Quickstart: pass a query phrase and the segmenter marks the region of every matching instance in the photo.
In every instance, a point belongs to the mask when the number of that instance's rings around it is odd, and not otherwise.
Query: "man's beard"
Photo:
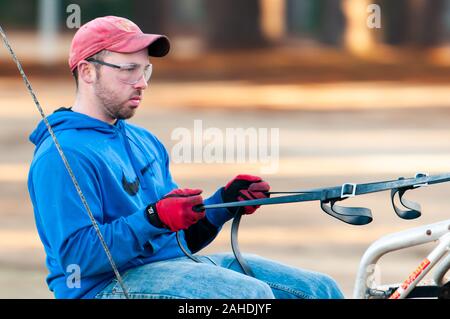
[[[118,102],[119,98],[115,91],[109,89],[103,85],[98,77],[94,85],[95,93],[100,102],[103,107],[103,111],[106,116],[112,119],[128,119],[135,115],[135,109],[130,108],[123,106],[128,100],[128,99],[122,102]]]

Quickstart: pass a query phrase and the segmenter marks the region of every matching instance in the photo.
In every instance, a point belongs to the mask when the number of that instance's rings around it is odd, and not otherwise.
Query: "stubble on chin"
[[[107,88],[98,81],[95,84],[95,93],[103,109],[104,115],[113,120],[118,119],[128,119],[134,116],[136,110],[124,106],[128,100],[123,101],[118,103],[119,98],[114,90],[111,90]]]

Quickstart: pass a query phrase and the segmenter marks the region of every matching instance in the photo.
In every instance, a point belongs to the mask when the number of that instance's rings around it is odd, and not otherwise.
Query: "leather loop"
[[[421,216],[421,204],[406,199],[403,196],[408,189],[402,189],[396,188],[392,189],[390,195],[392,204],[395,212],[400,218],[408,220],[415,219]],[[398,192],[400,203],[407,209],[402,209],[398,207],[395,203],[395,196]]]
[[[355,225],[365,225],[369,223],[373,220],[371,210],[367,208],[361,207],[346,207],[335,205],[338,200],[333,200],[329,201],[320,201],[321,209],[326,213],[335,218],[348,224]]]

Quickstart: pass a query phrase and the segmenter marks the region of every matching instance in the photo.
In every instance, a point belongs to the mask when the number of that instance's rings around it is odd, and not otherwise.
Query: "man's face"
[[[115,119],[128,119],[133,116],[142,99],[142,91],[147,88],[147,84],[141,72],[138,82],[134,84],[125,83],[121,78],[120,72],[128,72],[111,67],[102,65],[97,68],[96,79],[93,84],[94,88],[94,93],[103,107],[103,112],[108,118]],[[101,60],[105,62],[117,65],[130,64],[135,64],[142,70],[143,67],[149,64],[148,52],[146,48],[142,50],[134,53],[126,54],[111,52],[102,58]]]

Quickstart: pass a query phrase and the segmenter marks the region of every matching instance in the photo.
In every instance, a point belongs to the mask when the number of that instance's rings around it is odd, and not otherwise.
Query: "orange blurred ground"
[[[390,178],[422,172],[436,173],[450,171],[450,111],[449,70],[437,51],[422,56],[422,61],[414,53],[402,59],[388,53],[365,60],[357,59],[324,49],[316,52],[306,50],[300,54],[297,48],[228,54],[218,53],[203,57],[175,58],[155,62],[155,77],[133,122],[145,127],[161,138],[170,152],[175,142],[171,138],[171,132],[178,127],[193,128],[194,120],[201,119],[205,128],[214,127],[224,130],[229,127],[280,128],[280,158],[278,173],[263,176],[271,183],[274,190],[289,190],[308,187],[334,186],[344,182],[359,182]],[[421,202],[424,212],[423,217],[412,222],[397,219],[391,208],[388,194],[375,194],[350,200],[352,204],[373,208],[374,221],[367,226],[357,227],[340,223],[321,212],[317,203],[294,204],[264,207],[255,215],[244,219],[239,237],[242,251],[256,253],[293,265],[328,273],[338,281],[350,298],[359,259],[368,245],[377,238],[388,233],[448,218],[450,185],[440,185],[415,191],[410,198]],[[26,186],[26,177],[33,150],[27,137],[40,119],[35,107],[4,49],[0,49],[0,143],[0,298],[51,298],[45,284],[44,253],[36,232]],[[17,55],[24,56],[25,70],[46,112],[73,103],[74,86],[61,58],[56,68],[44,68],[34,62],[27,49],[30,44],[14,36],[10,41],[18,46]],[[260,164],[172,164],[173,175],[181,187],[202,187],[208,195],[239,172],[260,174]],[[426,254],[426,247],[420,247],[382,259],[381,278],[383,282],[404,280]],[[204,252],[229,251],[229,227],[225,227],[217,239]]]

